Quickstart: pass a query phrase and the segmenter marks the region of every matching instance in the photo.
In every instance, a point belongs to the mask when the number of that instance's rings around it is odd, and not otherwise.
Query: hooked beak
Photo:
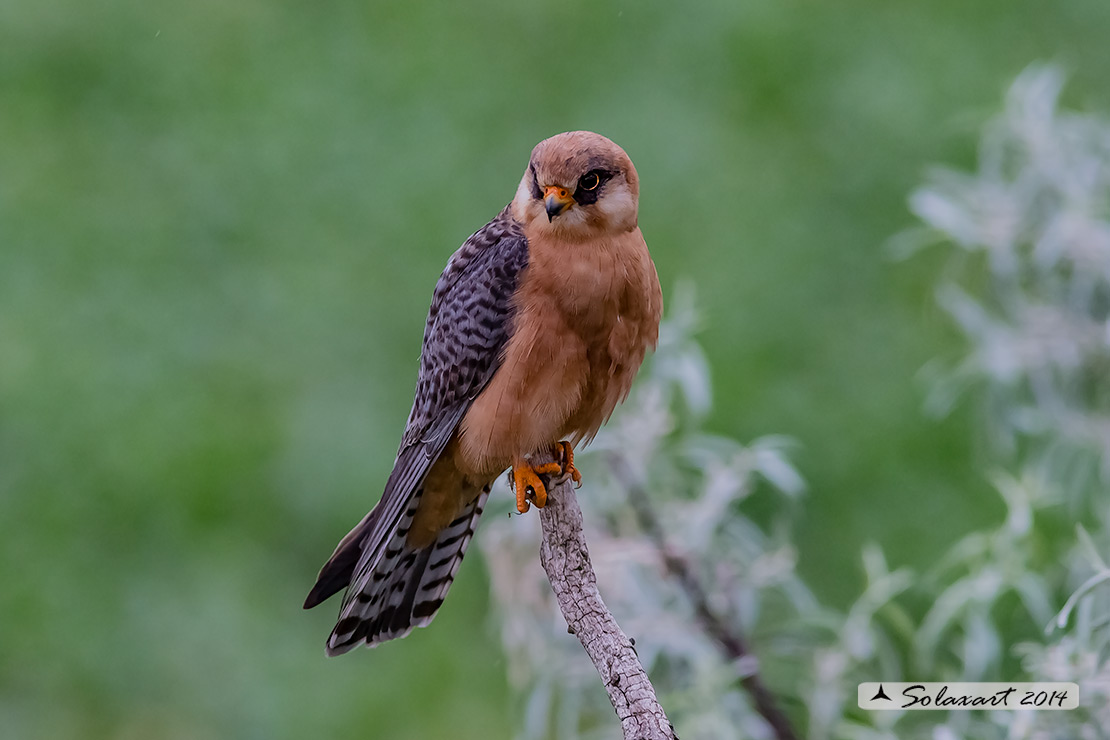
[[[545,209],[548,216],[549,222],[564,211],[569,206],[574,202],[573,198],[569,191],[565,188],[557,186],[548,186],[544,188],[544,195]]]

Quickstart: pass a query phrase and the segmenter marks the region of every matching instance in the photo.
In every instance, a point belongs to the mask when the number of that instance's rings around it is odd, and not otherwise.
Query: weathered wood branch
[[[549,487],[547,504],[540,512],[542,531],[541,562],[570,631],[577,636],[599,673],[621,724],[625,740],[677,740],[674,730],[657,699],[655,691],[630,640],[621,629],[601,598],[582,529],[582,513],[570,481]]]

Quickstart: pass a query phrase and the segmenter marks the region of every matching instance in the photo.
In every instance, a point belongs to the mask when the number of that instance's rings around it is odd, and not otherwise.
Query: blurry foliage
[[[772,738],[739,683],[750,672],[761,673],[809,740],[957,740],[1096,740],[1110,733],[1110,513],[1106,494],[1110,449],[1094,431],[1107,426],[1110,343],[1110,120],[1059,111],[1060,70],[1035,66],[1021,75],[1010,90],[1006,110],[985,128],[978,172],[938,171],[910,200],[929,231],[906,233],[894,243],[901,250],[941,239],[987,259],[981,279],[975,261],[959,263],[942,282],[937,298],[964,331],[969,354],[949,369],[931,368],[932,408],[953,403],[952,389],[985,402],[984,421],[999,445],[987,472],[1005,507],[1004,521],[966,534],[923,573],[889,567],[878,545],[864,546],[865,589],[845,612],[823,606],[795,569],[799,554],[790,537],[804,487],[781,438],[761,438],[746,446],[702,430],[712,400],[707,363],[692,336],[696,323],[689,289],[674,297],[652,365],[592,450],[600,468],[581,498],[602,594],[635,643],[682,738]],[[527,690],[522,740],[618,737],[591,666],[568,635],[540,569],[528,554],[536,549],[537,530],[502,520],[489,525],[481,545],[493,563],[491,578],[513,685]],[[1069,681],[1080,684],[1081,709],[1071,712],[859,712],[855,685],[872,680]],[[753,655],[729,662],[665,566],[664,556],[632,511],[641,492],[648,492],[671,548],[690,561],[713,610],[737,634],[752,636]],[[760,486],[777,494],[769,535],[745,514],[745,500]]]
[[[1081,710],[1062,714],[1032,713],[989,718],[1005,727],[1005,734],[990,735],[984,727],[971,727],[971,737],[1103,739],[1110,731],[1110,573],[1105,560],[1110,551],[1110,282],[1110,118],[1061,110],[1059,100],[1065,74],[1054,66],[1027,69],[1011,87],[1004,112],[988,125],[981,142],[979,170],[969,174],[940,170],[911,197],[911,206],[929,230],[905,239],[939,237],[966,253],[938,289],[938,300],[962,330],[972,351],[952,367],[939,363],[928,369],[934,379],[931,407],[943,410],[963,394],[982,401],[982,414],[996,459],[992,480],[1008,506],[1006,523],[995,530],[970,534],[954,547],[935,577],[939,584],[951,579],[922,624],[917,643],[918,656],[959,656],[955,669],[968,679],[997,674],[1004,651],[1017,643],[1022,622],[1044,627],[1043,637],[1017,646],[1027,680],[1071,680],[1080,684]]]

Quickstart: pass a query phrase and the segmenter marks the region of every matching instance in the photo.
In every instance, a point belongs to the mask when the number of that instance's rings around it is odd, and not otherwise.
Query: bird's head
[[[565,239],[580,240],[629,231],[637,226],[638,177],[632,162],[622,148],[603,136],[588,131],[577,131],[559,134],[540,142],[534,149],[512,205],[514,217],[524,225],[552,232]]]

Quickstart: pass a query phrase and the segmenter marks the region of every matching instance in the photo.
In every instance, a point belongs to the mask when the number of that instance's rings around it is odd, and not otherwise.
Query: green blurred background
[[[933,304],[932,287],[946,257],[938,251],[899,264],[885,257],[884,240],[912,223],[904,199],[932,161],[971,165],[978,126],[998,105],[1006,84],[1032,60],[1058,60],[1072,71],[1069,104],[1105,110],[1110,99],[1110,4],[1103,0],[1000,0],[665,2],[298,3],[281,0],[92,3],[10,0],[0,3],[0,738],[490,738],[511,736],[515,718],[498,643],[486,620],[486,579],[475,552],[434,627],[380,649],[327,660],[322,649],[336,606],[301,612],[301,601],[332,546],[379,496],[410,403],[422,326],[433,283],[451,251],[509,201],[535,141],[568,128],[597,129],[625,146],[642,177],[641,221],[668,295],[681,277],[697,286],[717,392],[712,428],[743,439],[777,431],[801,440],[796,460],[812,486],[798,528],[802,570],[828,603],[844,606],[857,594],[860,542],[877,539],[896,564],[929,565],[931,554],[1000,512],[977,466],[971,414],[927,420],[916,375],[926,360],[958,351],[957,338]]]

